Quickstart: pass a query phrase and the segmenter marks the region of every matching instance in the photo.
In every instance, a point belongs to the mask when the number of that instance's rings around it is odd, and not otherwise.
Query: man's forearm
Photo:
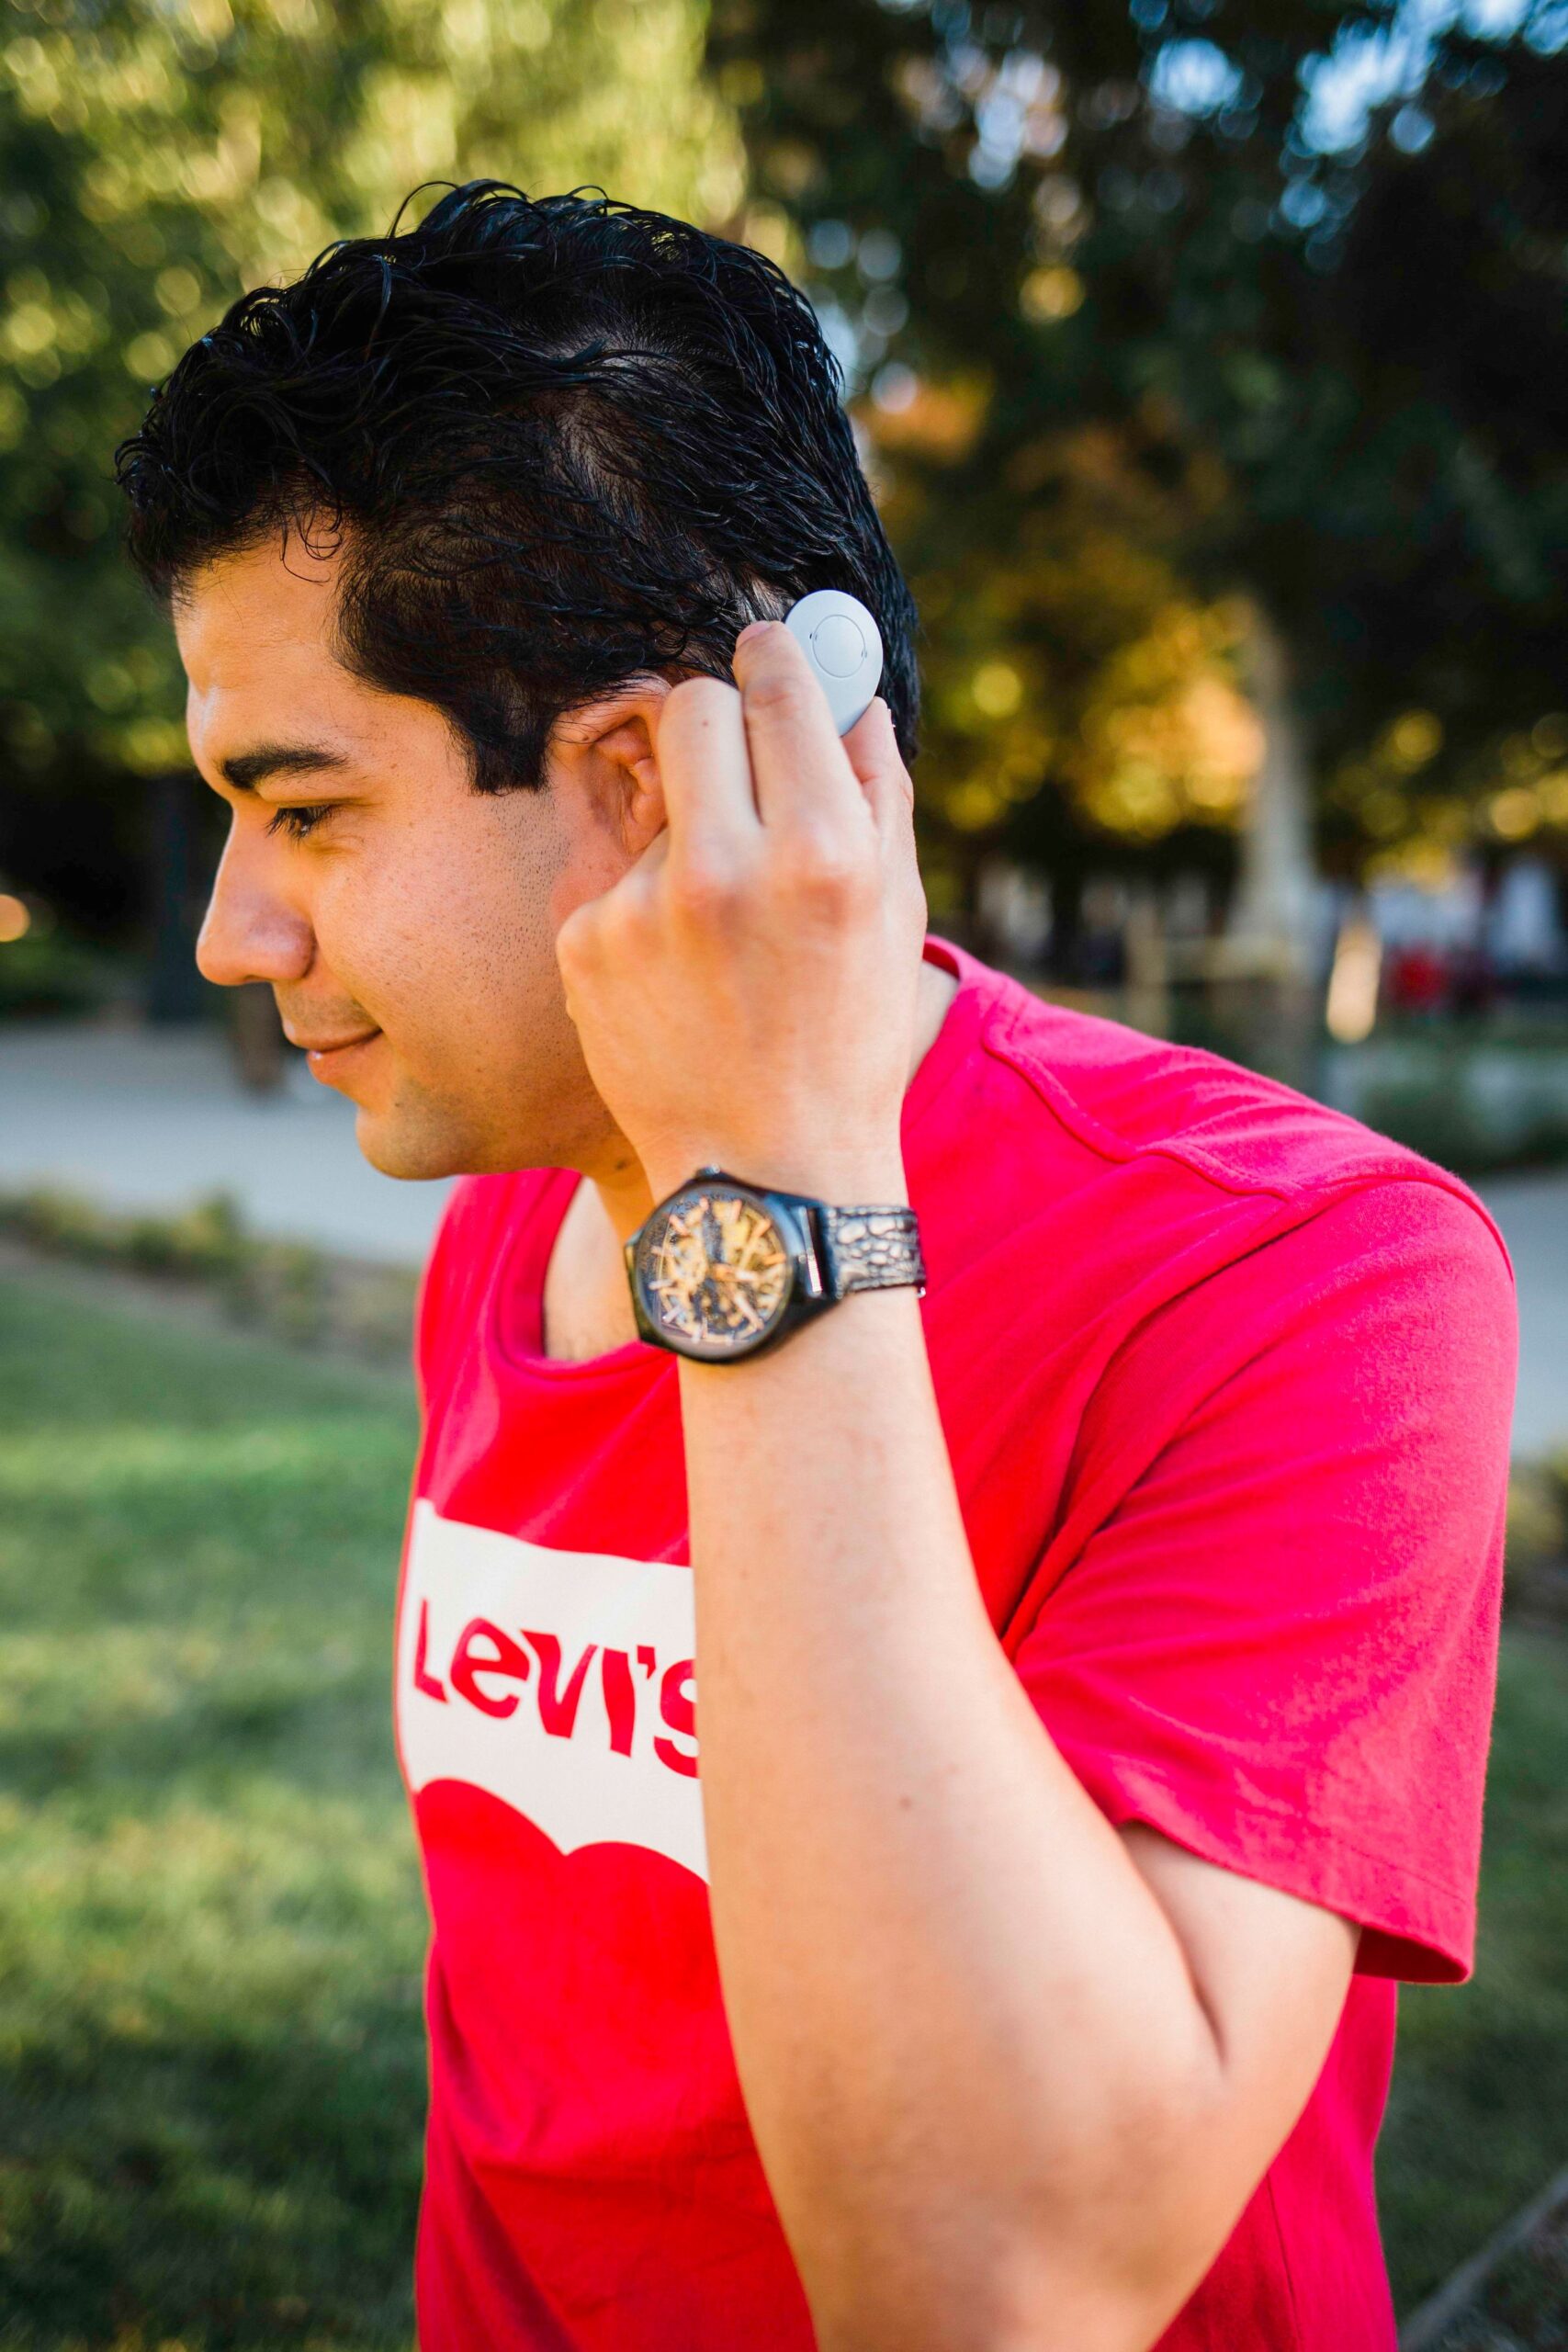
[[[1195,2178],[1193,2165],[1224,2106],[1224,2065],[1175,1930],[1123,1846],[1053,1747],[1002,1656],[980,1604],[936,1408],[913,1294],[861,1295],[776,1351],[740,1367],[681,1369],[697,1611],[700,1728],[715,1928],[724,1992],[750,2115],[824,2345],[1129,2346],[1152,2335],[1213,2256],[1246,2189],[1224,2165]]]
[[[696,1602],[699,1728],[717,1952],[744,2092],[824,2346],[1135,2352],[1196,2282],[1312,2087],[1348,1982],[1355,1932],[1332,1916],[1196,1860],[1142,1830],[1112,1831],[1056,1753],[1000,1655],[977,1595],[911,1292],[856,1295],[769,1353],[726,1367],[681,1365]],[[658,726],[658,775],[669,821],[617,884],[560,922],[557,955],[591,1075],[658,1201],[705,1163],[841,1204],[897,1198],[899,1111],[915,1052],[923,919],[908,775],[880,703],[841,741],[800,648],[782,627],[756,624],[737,640],[737,693],[701,677],[671,691]]]

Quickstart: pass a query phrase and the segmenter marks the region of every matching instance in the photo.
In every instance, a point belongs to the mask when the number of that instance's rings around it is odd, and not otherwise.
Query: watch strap
[[[927,1279],[916,1212],[908,1206],[867,1206],[847,1207],[819,1204],[818,1213],[834,1278],[832,1287],[835,1296],[857,1290],[913,1286],[923,1294]]]

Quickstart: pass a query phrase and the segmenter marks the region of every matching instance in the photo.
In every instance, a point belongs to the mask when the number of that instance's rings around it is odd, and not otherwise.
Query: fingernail
[[[736,641],[738,648],[751,639],[775,624],[762,619],[748,624],[739,634]]]

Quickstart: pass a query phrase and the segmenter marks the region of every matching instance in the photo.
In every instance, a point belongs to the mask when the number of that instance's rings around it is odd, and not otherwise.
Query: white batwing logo
[[[694,1605],[691,1572],[684,1566],[548,1548],[443,1517],[423,1498],[413,1509],[400,1624],[396,1704],[403,1764],[414,1793],[438,1780],[481,1787],[530,1820],[564,1852],[604,1842],[635,1843],[707,1878],[694,1738]]]

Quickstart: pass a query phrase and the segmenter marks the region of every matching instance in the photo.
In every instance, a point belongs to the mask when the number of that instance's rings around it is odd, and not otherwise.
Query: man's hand
[[[657,1198],[709,1162],[746,1179],[847,1200],[903,1198],[898,1119],[912,1049],[925,908],[916,865],[909,786],[886,705],[877,699],[842,743],[801,650],[781,624],[752,626],[736,647],[737,690],[705,678],[682,684],[665,702],[656,744],[668,825],[615,888],[577,910],[560,928],[557,947],[568,1000],[594,1085],[639,1159]]]
[[[1001,1651],[981,1600],[932,1387],[919,1301],[908,1289],[866,1293],[737,1370],[682,1361],[679,1371],[695,1600],[702,1791],[719,1977],[750,2121],[825,2352],[1146,2352],[1213,2259],[1322,2068],[1349,1979],[1357,1935],[1344,1920],[1185,1854],[1145,1828],[1112,1829],[1054,1746]],[[898,1113],[911,1057],[923,920],[906,779],[880,703],[840,747],[806,661],[782,627],[765,627],[737,648],[740,692],[700,681],[668,697],[657,743],[669,828],[621,882],[562,925],[559,959],[592,1076],[659,1195],[713,1160],[742,1178],[849,1201],[902,1197]]]

